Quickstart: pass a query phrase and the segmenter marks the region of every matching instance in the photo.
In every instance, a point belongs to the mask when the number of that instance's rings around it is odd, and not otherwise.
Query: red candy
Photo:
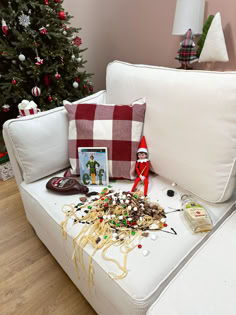
[[[141,249],[142,247],[141,243],[140,245],[139,243],[138,248]]]

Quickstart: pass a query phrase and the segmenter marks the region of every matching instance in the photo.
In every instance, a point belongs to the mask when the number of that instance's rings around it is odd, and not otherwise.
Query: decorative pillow
[[[75,175],[79,175],[78,147],[108,147],[108,156],[109,176],[113,178],[135,179],[135,173],[136,154],[142,134],[146,103],[141,104],[125,105],[91,104],[64,104],[68,113],[69,125],[69,156],[71,168],[66,174],[66,176]]]

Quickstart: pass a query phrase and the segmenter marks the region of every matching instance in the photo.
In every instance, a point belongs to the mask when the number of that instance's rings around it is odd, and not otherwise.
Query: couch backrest
[[[178,184],[196,195],[210,202],[222,202],[230,198],[235,187],[235,181],[236,171],[235,167],[236,149],[236,72],[189,71],[142,65],[133,65],[116,61],[108,65],[106,81],[108,103],[128,103],[137,98],[146,97],[147,105],[144,130],[149,150],[151,163],[153,171]]]

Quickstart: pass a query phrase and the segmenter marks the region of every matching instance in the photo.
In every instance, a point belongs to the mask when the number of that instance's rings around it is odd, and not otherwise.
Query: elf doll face
[[[143,160],[141,159],[146,159],[147,158],[147,154],[144,152],[139,152],[138,155],[138,159]]]

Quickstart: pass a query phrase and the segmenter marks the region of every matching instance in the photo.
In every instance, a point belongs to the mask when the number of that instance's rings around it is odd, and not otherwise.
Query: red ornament
[[[38,45],[38,43],[36,42],[34,42],[35,47],[39,46]]]
[[[34,88],[33,87],[31,91],[33,96],[38,97],[40,96],[41,92],[40,87],[39,89],[36,85]]]
[[[39,66],[42,65],[44,61],[43,62],[43,58],[42,60],[41,58],[37,56],[37,57],[34,58],[37,60],[35,64]]]
[[[12,85],[16,85],[16,80],[14,78],[12,81]]]
[[[62,1],[60,0],[54,0],[55,3],[60,3]]]
[[[48,101],[52,101],[52,97],[50,95],[48,98]]]
[[[60,11],[58,14],[59,19],[64,20],[66,19],[66,13],[64,11]]]
[[[45,0],[45,5],[49,5],[49,1],[47,0]]]
[[[82,44],[82,39],[80,37],[76,36],[73,40],[73,44],[78,47]]]
[[[90,85],[89,89],[92,93],[94,90],[95,89],[91,86]]]
[[[87,86],[85,85],[82,87],[85,89],[87,89]]]
[[[2,31],[3,31],[6,36],[8,32],[8,28],[4,19],[2,19]]]
[[[79,76],[78,78],[77,76],[76,80],[79,84],[80,81]]]
[[[2,32],[3,31],[6,36],[8,32],[8,27],[7,26],[3,26],[2,28]]]
[[[42,27],[39,29],[41,34],[46,35],[47,33],[47,29],[44,27]]]
[[[10,106],[6,104],[7,105],[3,105],[2,108],[4,112],[8,112],[10,108]]]
[[[47,74],[46,74],[44,78],[45,85],[48,87],[50,86],[50,80]]]
[[[59,80],[61,77],[62,76],[58,73],[56,73],[55,76],[56,80]]]
[[[65,30],[68,31],[69,29],[69,27],[66,27]]]

